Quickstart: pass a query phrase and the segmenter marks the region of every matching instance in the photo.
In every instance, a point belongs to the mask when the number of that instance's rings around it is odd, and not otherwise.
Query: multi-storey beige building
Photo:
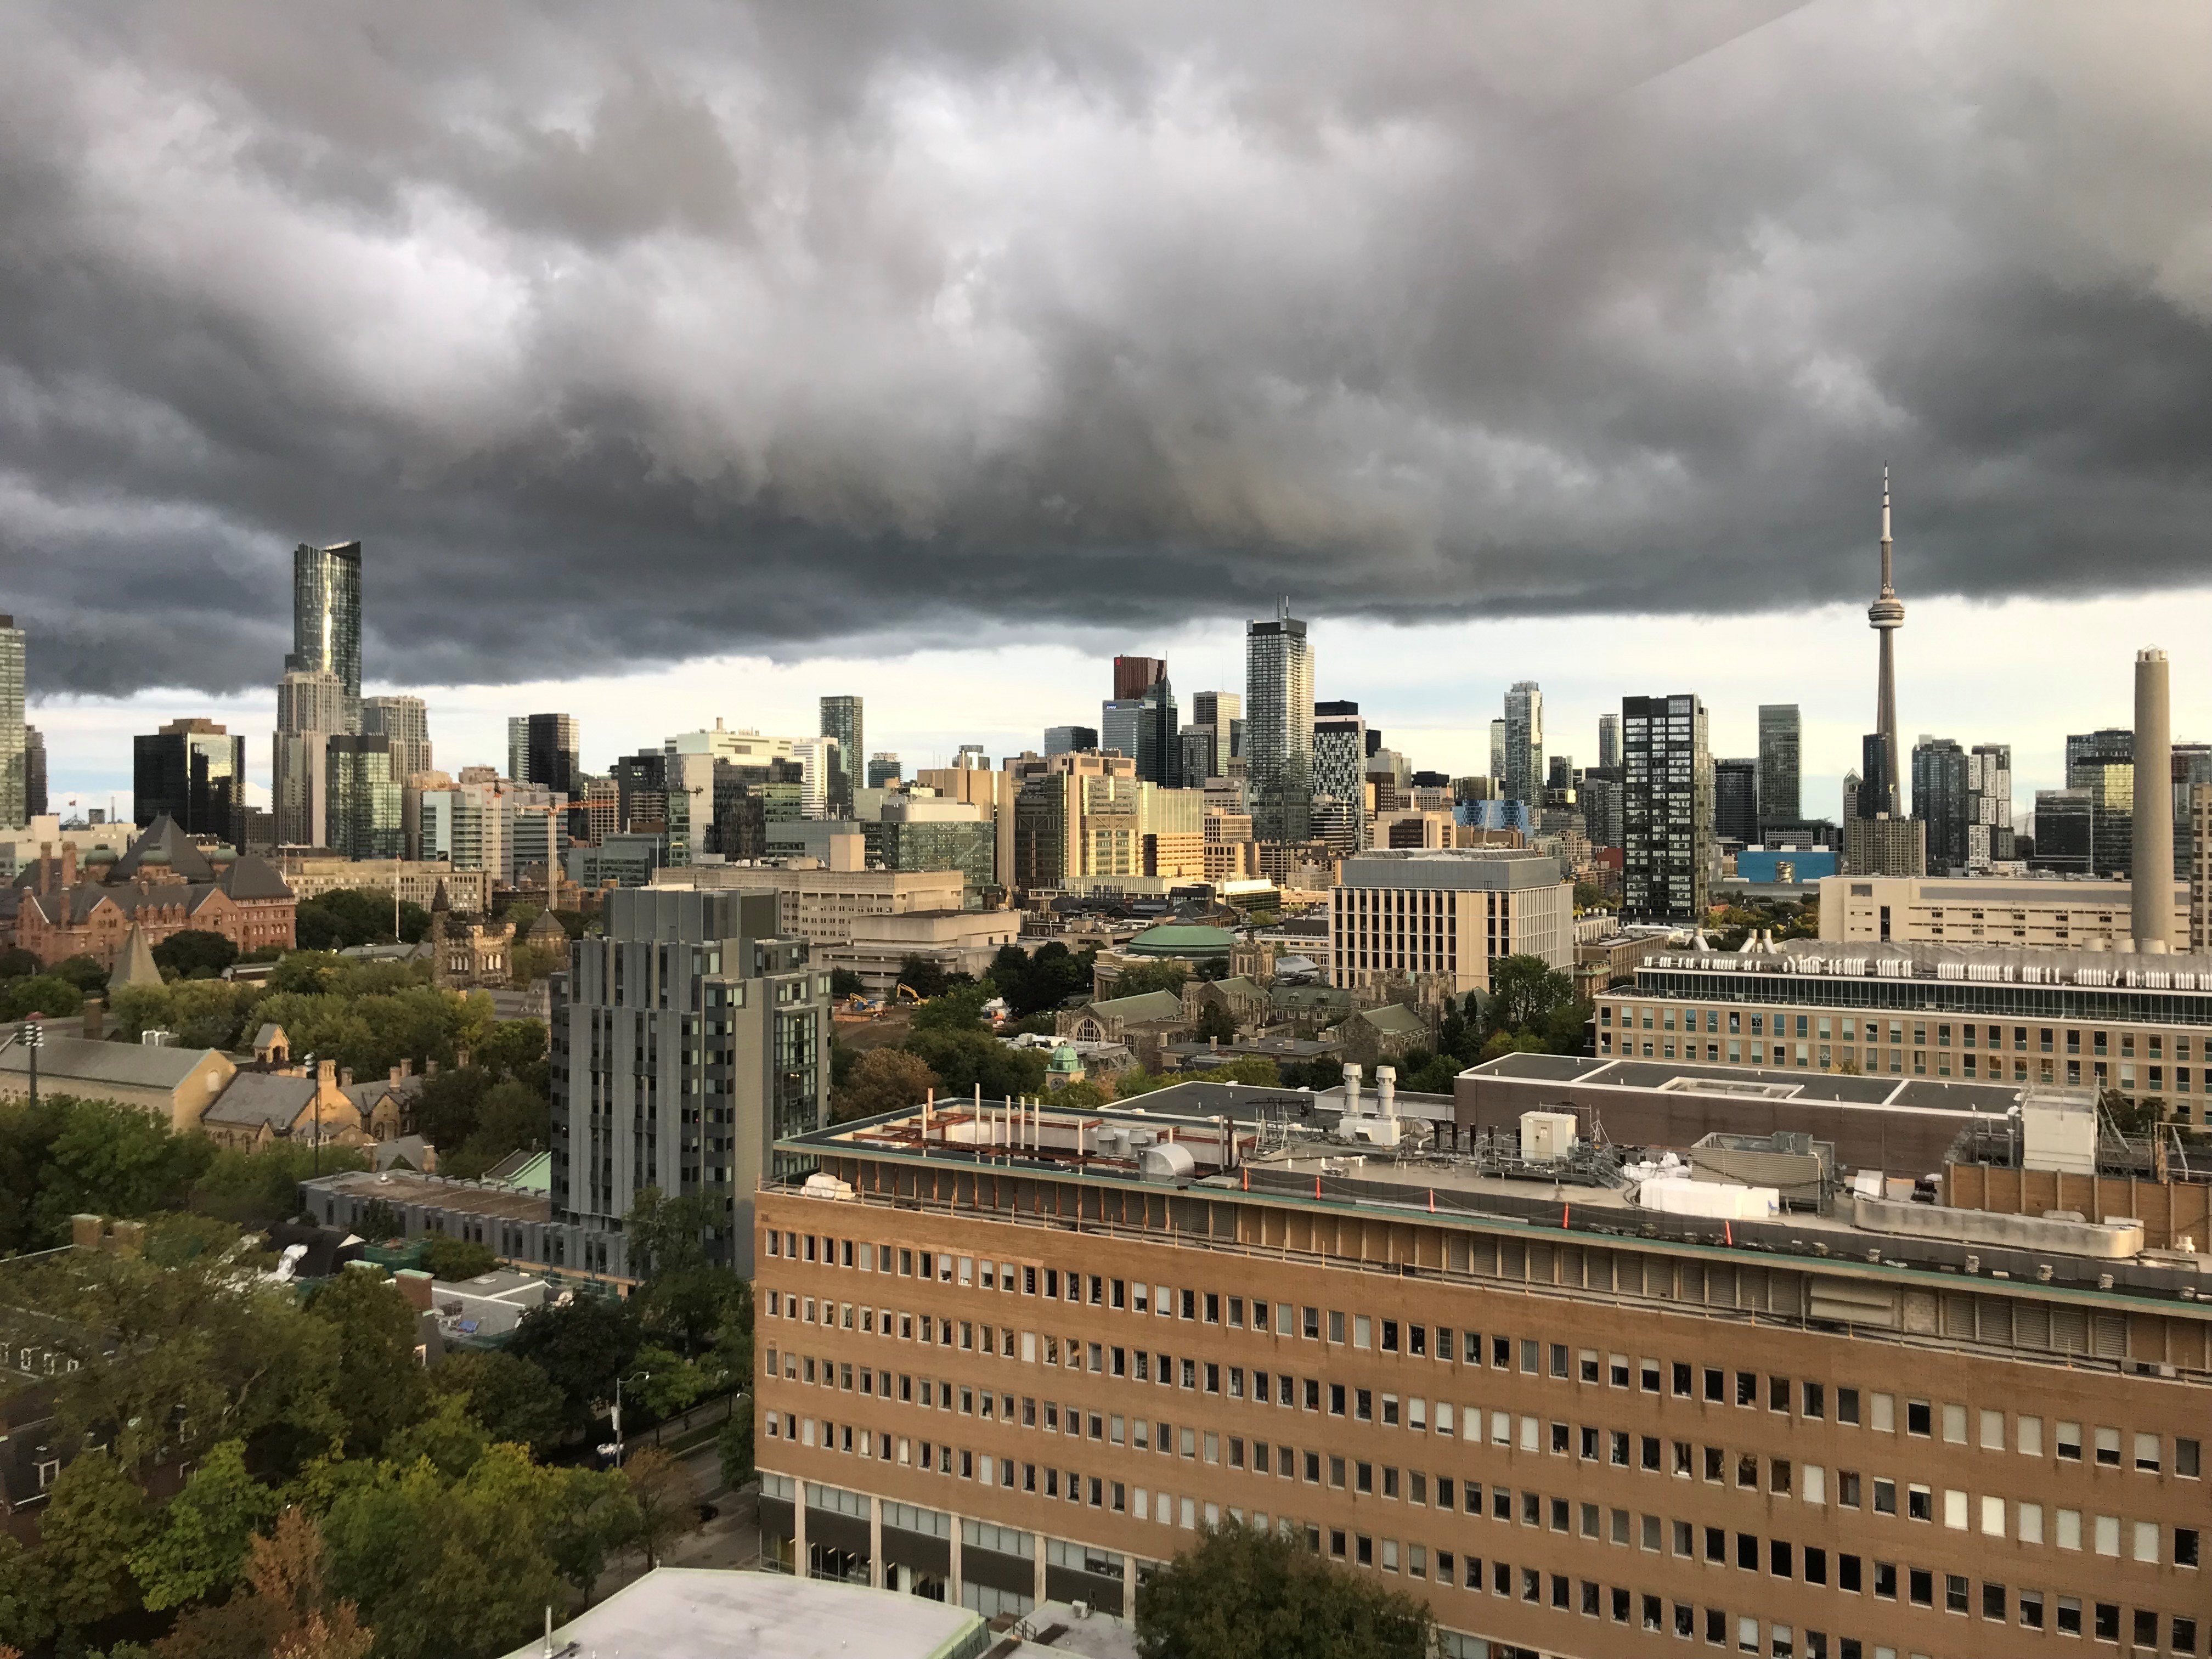
[[[455,869],[442,860],[355,860],[301,854],[299,849],[283,849],[277,854],[277,867],[298,899],[307,900],[337,890],[349,889],[396,896],[403,902],[429,909],[442,883],[453,908],[473,915],[489,911],[493,873],[484,869]]]
[[[1349,988],[1432,977],[1454,994],[1489,988],[1491,967],[1500,957],[1531,954],[1563,970],[1575,965],[1572,888],[1553,858],[1516,849],[1371,851],[1345,860],[1330,900],[1327,968],[1330,984]]]
[[[1616,987],[1595,999],[1597,1054],[1787,1069],[2069,1085],[2112,1090],[2152,1104],[2162,1117],[2186,1125],[2212,1121],[2212,957],[1927,945],[1906,947],[1794,941],[1774,953],[1678,952],[1656,956],[1637,969],[1632,985]]]
[[[2028,1249],[1895,1237],[1827,1215],[1722,1224],[1628,1208],[1616,1192],[1485,1180],[1449,1160],[1370,1160],[1352,1176],[1316,1142],[1263,1154],[1251,1130],[1217,1119],[964,1107],[823,1130],[783,1144],[819,1164],[811,1182],[763,1188],[757,1202],[757,1429],[763,1547],[792,1566],[1016,1614],[1049,1595],[1127,1610],[1143,1577],[1215,1522],[1270,1528],[1432,1607],[1449,1659],[1724,1652],[1771,1659],[1998,1658],[2070,1651],[2203,1652],[2204,1436],[2212,1391],[2212,1305],[2194,1297],[2195,1273],[2048,1249],[2068,1224],[2005,1216]]]
[[[1820,878],[1819,896],[1821,939],[1839,942],[1946,943],[2128,951],[2131,948],[2130,882],[2124,880],[2082,880],[2023,878],[1908,878],[1840,875]],[[2188,938],[2189,887],[2177,883],[2173,892],[2178,938]]]

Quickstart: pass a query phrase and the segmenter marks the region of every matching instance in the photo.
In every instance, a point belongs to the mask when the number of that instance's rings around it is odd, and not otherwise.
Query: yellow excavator
[[[896,986],[896,999],[902,1003],[919,1004],[926,1000],[910,986],[902,981]]]

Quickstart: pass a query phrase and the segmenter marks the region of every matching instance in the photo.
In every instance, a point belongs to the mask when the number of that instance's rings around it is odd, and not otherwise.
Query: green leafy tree
[[[0,987],[0,1020],[15,1022],[36,1015],[54,1018],[68,1018],[81,1012],[85,994],[59,975],[46,974],[13,980]]]
[[[64,959],[53,966],[51,971],[56,975],[67,981],[81,992],[88,994],[104,990],[112,975],[111,969],[89,955],[79,954]]]
[[[625,1224],[632,1267],[641,1281],[635,1297],[644,1326],[678,1344],[686,1357],[696,1354],[710,1341],[731,1298],[743,1292],[743,1280],[710,1258],[708,1242],[731,1224],[727,1205],[702,1193],[669,1197],[648,1187],[634,1197]]]
[[[524,1078],[546,1056],[548,1036],[545,1024],[534,1018],[498,1023],[489,1031],[473,1051],[475,1063],[495,1078]]]
[[[131,1556],[131,1566],[149,1609],[156,1611],[208,1599],[235,1584],[240,1577],[253,1534],[276,1515],[279,1505],[276,1495],[246,1473],[243,1442],[230,1439],[213,1448],[165,1511],[159,1528]]]
[[[299,1184],[317,1167],[325,1176],[339,1170],[367,1169],[369,1157],[363,1150],[325,1146],[319,1148],[279,1140],[258,1151],[219,1148],[191,1186],[189,1202],[193,1211],[250,1229],[263,1229],[300,1213]]]
[[[722,1483],[732,1492],[749,1485],[758,1477],[755,1463],[755,1428],[752,1413],[749,1403],[735,1410],[718,1434],[716,1443]]]
[[[913,1030],[957,1030],[988,1034],[981,1018],[981,1008],[992,994],[987,985],[971,982],[948,988],[915,1012]]]
[[[939,963],[917,957],[908,957],[902,964],[897,982],[907,986],[925,1000],[940,996],[950,988],[950,981],[945,970]]]
[[[831,993],[834,998],[841,1000],[864,994],[866,989],[865,981],[860,974],[852,969],[838,968],[831,970]]]
[[[858,1056],[842,1082],[832,1087],[830,1121],[840,1123],[871,1117],[918,1104],[940,1084],[937,1075],[920,1055],[896,1048],[870,1049]]]
[[[538,1365],[503,1350],[453,1352],[428,1375],[431,1386],[437,1394],[458,1395],[466,1400],[468,1411],[493,1442],[527,1445],[541,1457],[559,1443],[566,1428],[562,1395]]]
[[[64,1112],[63,1123],[49,1146],[34,1206],[41,1235],[57,1243],[65,1237],[70,1217],[79,1212],[135,1218],[182,1206],[189,1187],[211,1160],[214,1146],[198,1136],[176,1136],[165,1121],[143,1109],[101,1100],[57,1097],[54,1104]]]
[[[476,1242],[434,1234],[426,1241],[419,1266],[436,1279],[450,1283],[471,1279],[491,1271],[497,1265],[498,1258],[488,1247]]]
[[[489,1432],[471,1411],[465,1395],[444,1391],[433,1395],[430,1409],[422,1418],[393,1433],[384,1444],[384,1461],[403,1469],[425,1460],[449,1480],[464,1477],[493,1443]]]
[[[566,1425],[573,1435],[587,1431],[596,1405],[612,1400],[616,1380],[628,1373],[643,1338],[637,1310],[631,1304],[580,1294],[566,1304],[550,1304],[525,1314],[507,1344],[506,1352],[537,1364],[560,1395]]]
[[[1193,1031],[1193,1040],[1200,1042],[1216,1042],[1223,1043],[1235,1042],[1238,1034],[1235,1018],[1224,1004],[1208,1000],[1201,1006]]]
[[[1161,1567],[1137,1592],[1137,1648],[1145,1659],[1426,1659],[1434,1625],[1425,1604],[1316,1559],[1298,1543],[1274,1534],[1232,1523],[1206,1531],[1193,1547]]]
[[[17,946],[0,947],[0,981],[38,975],[42,969],[40,960],[34,953]]]
[[[659,1565],[661,1557],[674,1540],[696,1526],[697,1491],[687,1466],[664,1449],[650,1445],[631,1454],[623,1471],[631,1499],[636,1507],[634,1540],[649,1568]]]
[[[1043,945],[1032,955],[1012,945],[1003,945],[994,960],[989,976],[1016,1016],[1023,1017],[1055,1009],[1069,998],[1090,989],[1094,951],[1075,954],[1056,939]]]
[[[361,1625],[354,1603],[330,1594],[325,1583],[326,1551],[319,1525],[302,1509],[295,1505],[283,1510],[269,1534],[251,1538],[244,1569],[245,1589],[219,1604],[190,1608],[155,1649],[155,1659],[368,1659],[374,1634]]]
[[[352,1455],[374,1454],[388,1437],[420,1418],[428,1395],[422,1365],[416,1358],[417,1315],[394,1283],[379,1270],[349,1267],[320,1285],[306,1307],[309,1317],[328,1327],[336,1336],[338,1373],[343,1382],[334,1403],[343,1416],[345,1443]]]
[[[986,1099],[1002,1099],[1042,1091],[1047,1067],[1047,1057],[1037,1050],[1012,1049],[982,1030],[917,1029],[902,1047],[921,1060],[942,1083],[941,1095],[967,1096],[979,1086]]]
[[[57,1622],[65,1626],[88,1625],[131,1609],[138,1602],[131,1559],[148,1538],[152,1525],[142,1492],[112,1453],[102,1448],[84,1452],[66,1464],[57,1477],[40,1520],[40,1554],[52,1593],[52,1606]]]
[[[235,945],[222,934],[204,929],[183,929],[153,947],[154,960],[164,972],[179,978],[212,978],[235,962],[239,953]]]
[[[1487,1013],[1490,1030],[1528,1029],[1534,1027],[1559,1004],[1573,1002],[1572,978],[1534,956],[1516,955],[1499,959],[1492,970],[1492,994]]]
[[[493,1446],[458,1480],[447,1480],[427,1457],[404,1469],[381,1463],[369,1480],[349,1481],[337,1491],[322,1526],[329,1546],[330,1589],[357,1604],[386,1659],[441,1659],[501,1654],[518,1645],[538,1627],[545,1604],[565,1600],[552,1540],[575,1503],[575,1488],[563,1473],[534,1464],[519,1446]]]
[[[27,1652],[46,1641],[54,1632],[52,1589],[41,1558],[12,1534],[0,1531],[0,1650],[10,1648]]]
[[[1189,969],[1180,961],[1163,960],[1139,963],[1123,970],[1109,988],[1107,995],[1115,1000],[1158,991],[1180,993],[1189,975]]]

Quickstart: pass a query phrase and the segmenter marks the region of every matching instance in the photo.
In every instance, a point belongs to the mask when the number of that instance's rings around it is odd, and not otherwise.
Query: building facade
[[[2130,887],[2127,882],[1997,878],[1886,878],[1836,875],[1820,882],[1820,939],[1840,942],[1917,944],[1983,944],[2035,948],[2130,950]],[[2189,888],[2177,884],[2174,902],[2178,938],[2188,938]]]
[[[1214,1119],[996,1109],[992,1103],[830,1130],[791,1144],[831,1179],[759,1194],[756,1418],[763,1547],[797,1571],[832,1572],[1013,1615],[1049,1595],[1129,1613],[1144,1577],[1215,1523],[1261,1527],[1429,1607],[1444,1659],[1718,1651],[1819,1659],[1917,1654],[2012,1659],[2058,1639],[2166,1653],[2202,1652],[2203,1430],[2212,1311],[2179,1296],[2179,1273],[2118,1287],[2079,1256],[2000,1279],[1955,1272],[1965,1253],[1917,1245],[1913,1267],[1865,1255],[1888,1238],[1838,1223],[1832,1255],[1778,1242],[1653,1224],[1645,1237],[1586,1230],[1580,1202],[1540,1237],[1509,1194],[1378,1160],[1350,1178],[1311,1151],[1261,1157],[1251,1129]]]
[[[1330,702],[1316,704],[1313,736],[1314,833],[1342,853],[1356,850],[1366,843],[1367,730],[1356,702]]]
[[[1552,857],[1510,849],[1423,850],[1371,851],[1342,860],[1339,884],[1330,896],[1325,963],[1328,984],[1346,988],[1393,984],[1431,985],[1455,996],[1490,988],[1492,968],[1500,957],[1529,954],[1563,971],[1574,967],[1573,887]]]
[[[191,717],[167,722],[155,733],[133,738],[134,819],[143,829],[163,816],[172,818],[188,836],[213,837],[238,848],[243,846],[246,774],[244,736],[228,734],[222,724]]]
[[[402,695],[367,696],[362,700],[362,730],[364,734],[385,737],[389,742],[392,775],[402,783],[411,775],[433,770],[433,750],[428,726],[427,707],[422,697]]]
[[[21,829],[34,815],[29,807],[27,742],[26,733],[27,652],[25,631],[15,624],[12,615],[0,614],[0,832]]]
[[[1257,838],[1262,842],[1303,842],[1309,839],[1312,780],[1314,661],[1305,622],[1290,617],[1286,600],[1275,618],[1247,624],[1246,741],[1248,745],[1249,801]]]
[[[1759,843],[1761,818],[1757,759],[1725,757],[1714,760],[1714,832],[1718,840],[1747,847]]]
[[[819,721],[821,735],[836,739],[838,766],[830,787],[830,816],[850,816],[854,807],[854,791],[860,784],[858,775],[865,755],[864,699],[857,695],[832,695],[820,698]]]
[[[404,780],[393,773],[391,739],[380,736],[336,734],[324,738],[324,846],[346,858],[397,860],[404,855],[403,812]]]
[[[297,899],[310,899],[343,888],[395,896],[403,902],[430,910],[441,885],[447,887],[450,903],[463,912],[484,913],[491,908],[491,878],[487,872],[458,870],[441,861],[389,860],[356,860],[335,857],[319,857],[297,850],[279,854],[276,866]]]
[[[2087,792],[2092,809],[2090,872],[2100,876],[2126,875],[2130,872],[2135,782],[2133,730],[2107,728],[2087,733],[2069,734],[2066,740],[2066,788]]]
[[[1801,720],[1799,706],[1792,705],[1760,705],[1758,710],[1757,807],[1759,823],[1793,822],[1802,817],[1800,778]]]
[[[1720,1064],[1901,1077],[2013,1081],[2115,1091],[2150,1106],[2162,1121],[2203,1125],[2212,1097],[2212,957],[2175,953],[2152,958],[2083,949],[2025,953],[1986,946],[1821,943],[1770,955],[1681,953],[1659,955],[1639,969],[1632,988],[1616,988],[1597,999],[1597,1054],[1677,1058]]]
[[[301,544],[295,549],[293,578],[294,647],[284,661],[287,673],[328,673],[337,678],[343,699],[343,722],[326,730],[357,731],[362,682],[362,561],[360,542],[319,547]]]
[[[2098,810],[2095,800],[2089,789],[2038,790],[2036,793],[2031,867],[2062,874],[2088,877],[2094,870]]]
[[[1928,871],[1941,874],[1954,874],[1965,868],[1968,857],[1970,812],[1968,755],[1955,740],[1923,735],[1911,750],[1911,816],[1923,825]]]
[[[1640,920],[1701,918],[1706,908],[1713,866],[1712,778],[1705,707],[1694,695],[1623,698],[1623,790],[1624,914]]]
[[[1966,868],[1972,873],[1986,872],[1993,863],[2011,863],[2016,855],[2013,816],[2011,749],[2008,744],[1977,744],[1966,757]]]
[[[1916,878],[1926,874],[1925,824],[1917,818],[1883,816],[1848,817],[1844,825],[1844,866],[1847,872],[1862,875]]]
[[[1542,693],[1534,681],[1516,682],[1505,695],[1504,748],[1499,775],[1504,799],[1522,801],[1534,808],[1541,805],[1544,773],[1544,736]]]
[[[507,776],[519,782],[527,782],[559,793],[570,801],[582,799],[580,728],[576,717],[557,712],[509,717]]]
[[[601,937],[574,942],[568,971],[554,977],[551,994],[552,1220],[574,1232],[579,1260],[562,1265],[626,1276],[629,1265],[622,1224],[640,1190],[649,1186],[669,1196],[702,1194],[729,1206],[711,1242],[715,1258],[748,1276],[753,1272],[754,1198],[761,1182],[803,1171],[804,1156],[776,1150],[776,1143],[826,1121],[830,1069],[829,974],[811,963],[806,942],[780,932],[777,898],[770,893],[625,889],[607,893]]]

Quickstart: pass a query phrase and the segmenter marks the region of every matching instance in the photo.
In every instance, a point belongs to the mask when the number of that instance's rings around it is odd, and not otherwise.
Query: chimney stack
[[[2138,652],[2135,668],[2134,793],[2131,863],[2132,933],[2138,953],[2166,953],[2173,949],[2173,874],[2172,763],[2168,661],[2163,650],[2148,648]]]

